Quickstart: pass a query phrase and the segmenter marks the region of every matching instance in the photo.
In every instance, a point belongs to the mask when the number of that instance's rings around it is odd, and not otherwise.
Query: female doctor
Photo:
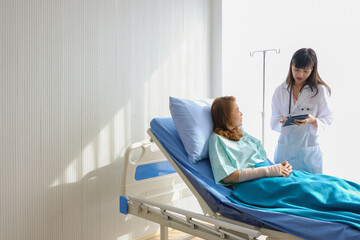
[[[314,50],[307,48],[302,48],[295,52],[291,60],[288,75],[286,81],[277,87],[272,98],[272,105],[271,128],[280,134],[274,157],[275,163],[280,163],[287,160],[293,167],[293,169],[306,171],[312,173],[322,173],[322,154],[319,147],[318,140],[319,132],[332,123],[332,114],[328,106],[328,98],[331,93],[331,89],[320,77],[317,70],[317,58]],[[308,113],[308,118],[302,119],[294,120],[292,125],[284,126],[285,121],[289,115],[302,115]]]

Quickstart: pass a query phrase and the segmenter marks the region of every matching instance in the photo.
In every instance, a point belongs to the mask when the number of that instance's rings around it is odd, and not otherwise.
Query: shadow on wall
[[[133,239],[133,235],[137,237],[149,232],[155,232],[159,226],[154,224],[149,225],[147,221],[130,215],[124,215],[119,212],[119,199],[121,186],[120,182],[121,178],[121,164],[124,158],[119,158],[114,162],[106,166],[95,169],[87,174],[77,182],[63,184],[49,188],[45,194],[46,198],[45,206],[50,206],[59,210],[58,212],[48,211],[53,213],[53,216],[46,216],[48,220],[48,226],[55,229],[49,229],[54,235],[57,231],[59,235],[51,239],[111,239],[115,240],[126,239]],[[53,219],[55,222],[59,217],[63,219],[62,226],[50,223]],[[68,192],[63,195],[63,199],[59,199],[59,191]],[[29,227],[33,231],[36,226],[36,222],[34,222]],[[139,226],[145,226],[144,229],[139,229]],[[75,203],[72,199],[80,199]],[[135,217],[137,221],[130,221]],[[62,208],[61,205],[66,207]]]

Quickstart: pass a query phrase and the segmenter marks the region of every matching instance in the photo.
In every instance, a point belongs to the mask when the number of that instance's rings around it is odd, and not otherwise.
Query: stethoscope
[[[291,113],[291,106],[292,92],[292,86],[290,89],[289,105],[289,116]]]

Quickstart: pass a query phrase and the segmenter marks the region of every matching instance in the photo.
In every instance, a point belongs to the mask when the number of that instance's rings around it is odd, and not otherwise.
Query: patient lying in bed
[[[234,97],[221,97],[214,100],[211,111],[214,127],[214,132],[209,139],[209,156],[215,181],[219,184],[232,186],[234,190],[228,198],[235,203],[249,207],[287,213],[320,220],[344,223],[354,227],[360,230],[360,185],[355,183],[334,177],[320,174],[312,174],[302,171],[293,171],[289,162],[273,165],[266,164],[266,154],[259,140],[241,130],[242,120],[242,115],[238,108]]]

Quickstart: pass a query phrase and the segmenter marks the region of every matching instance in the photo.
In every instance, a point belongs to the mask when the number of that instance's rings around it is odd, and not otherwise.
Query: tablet
[[[296,119],[304,119],[308,117],[309,115],[310,114],[306,114],[302,115],[297,115],[288,117],[285,122],[283,126],[287,126],[292,125],[294,124],[292,122]]]

